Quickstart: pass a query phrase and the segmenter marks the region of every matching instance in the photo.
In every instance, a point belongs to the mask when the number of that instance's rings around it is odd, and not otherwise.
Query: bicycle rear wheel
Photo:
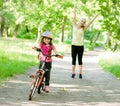
[[[34,83],[31,87],[30,93],[29,96],[29,100],[32,100],[32,98],[37,88],[37,85],[39,80],[39,76],[37,76],[35,82]]]

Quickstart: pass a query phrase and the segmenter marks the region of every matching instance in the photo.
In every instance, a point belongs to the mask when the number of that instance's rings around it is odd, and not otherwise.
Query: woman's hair
[[[81,18],[80,21],[85,21],[86,23],[86,18]]]
[[[42,36],[41,40],[42,41],[40,42],[46,44],[44,42],[44,38],[46,38]],[[52,40],[51,38],[49,44],[52,45]]]
[[[81,18],[80,21],[81,22],[85,23],[83,24],[85,25],[81,25],[82,28],[84,28],[86,23],[86,19],[85,18]]]
[[[85,26],[80,26],[81,28],[85,28]]]

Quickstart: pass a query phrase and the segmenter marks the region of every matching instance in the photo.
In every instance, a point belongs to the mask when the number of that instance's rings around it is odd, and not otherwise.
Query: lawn
[[[103,54],[101,54],[99,63],[103,68],[105,71],[109,71],[111,73],[119,79],[120,79],[120,52],[113,52],[115,53],[111,52],[107,52]]]
[[[38,64],[37,58],[36,56],[36,52],[32,50],[32,46],[34,45],[34,41],[28,40],[17,39],[7,38],[0,38],[0,83],[3,80],[7,79],[17,74],[21,74],[25,73],[26,69],[27,69]]]

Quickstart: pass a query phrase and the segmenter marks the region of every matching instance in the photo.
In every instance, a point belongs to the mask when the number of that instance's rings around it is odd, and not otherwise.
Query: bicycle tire
[[[37,88],[37,85],[39,80],[39,76],[37,76],[35,82],[34,83],[31,87],[30,93],[29,96],[29,100],[32,100],[32,98]]]
[[[42,90],[42,86],[41,84],[38,88],[38,94],[40,94]]]
[[[42,80],[42,82],[38,88],[38,94],[39,94],[43,91],[45,91],[45,84]]]

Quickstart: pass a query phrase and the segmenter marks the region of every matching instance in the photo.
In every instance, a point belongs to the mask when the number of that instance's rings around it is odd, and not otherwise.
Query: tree
[[[120,5],[118,1],[119,0],[112,1],[114,0],[107,0],[105,1],[101,1],[99,2],[100,8],[100,12],[103,17],[103,20],[101,20],[102,25],[102,29],[105,29],[102,31],[106,31],[109,33],[105,36],[107,36],[106,39],[107,37],[106,42],[106,47],[109,48],[113,49],[113,45],[114,43],[112,42],[118,42],[116,43],[117,45],[120,39],[120,32],[119,34],[120,30],[120,26],[119,28],[120,24],[119,16],[120,14]]]
[[[3,0],[1,0],[0,3],[0,26],[1,24],[0,29],[0,37],[4,36],[3,35],[4,27],[4,23],[3,10]]]
[[[91,0],[65,0],[33,0],[35,1],[29,0],[1,0],[0,3],[0,10],[1,8],[0,15],[0,20],[1,18],[0,25],[0,36],[4,34],[4,35],[17,37],[21,37],[25,35],[27,36],[31,36],[35,39],[37,35],[41,35],[38,33],[39,26],[41,30],[41,33],[45,31],[45,30],[49,30],[53,32],[54,37],[56,38],[60,37],[59,34],[62,33],[61,35],[62,35],[59,41],[64,42],[66,37],[67,36],[71,36],[71,34],[69,34],[70,31],[71,33],[72,25],[72,14],[74,3],[78,3],[78,8],[77,10],[78,14],[82,14],[77,16],[79,20],[79,17],[83,16],[87,17],[88,20],[94,16],[99,11],[99,21],[96,20],[88,30],[89,33],[91,29],[95,31],[95,33],[101,32],[100,33],[102,36],[103,32],[107,32],[108,33],[105,38],[109,38],[105,40],[107,41],[106,46],[108,48],[114,48],[114,50],[116,50],[118,46],[117,46],[120,42],[120,22],[119,18],[120,12],[120,5],[119,0]],[[97,34],[96,33],[94,38],[98,39],[97,38]],[[93,41],[93,38],[88,40]],[[67,31],[68,33],[69,35],[66,34]],[[98,25],[100,26],[98,29]]]

